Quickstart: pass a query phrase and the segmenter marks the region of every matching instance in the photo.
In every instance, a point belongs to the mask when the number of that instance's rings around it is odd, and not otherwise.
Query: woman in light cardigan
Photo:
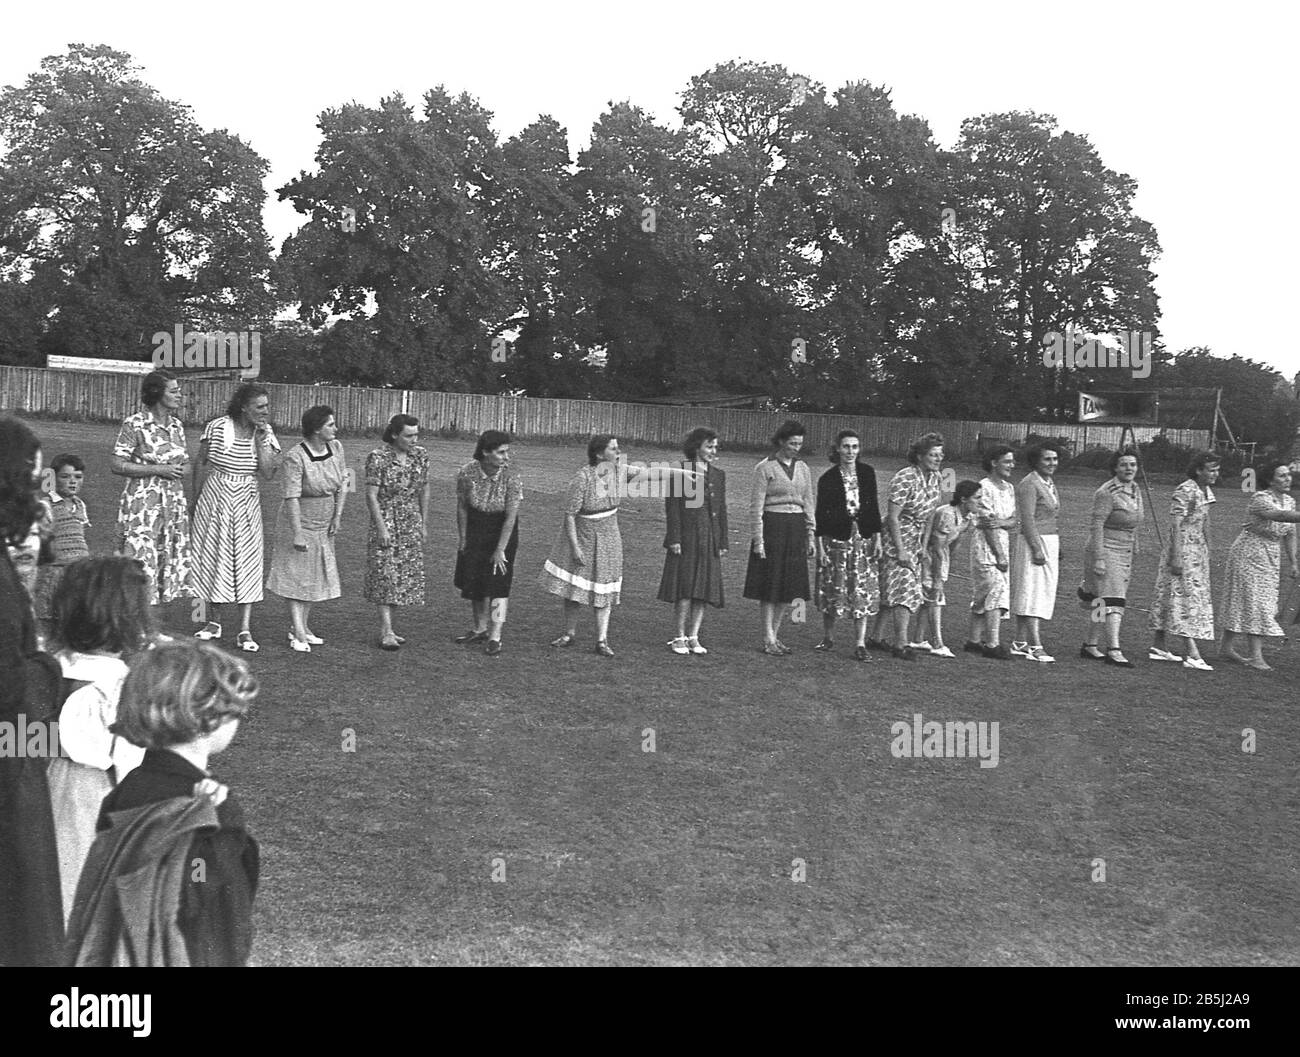
[[[777,430],[772,442],[777,451],[756,465],[752,481],[749,512],[751,548],[743,596],[760,601],[765,636],[762,652],[774,656],[788,655],[794,651],[779,640],[778,633],[786,609],[791,602],[810,598],[808,559],[815,555],[815,503],[811,475],[806,464],[797,457],[804,441],[805,429],[801,423],[789,419]]]

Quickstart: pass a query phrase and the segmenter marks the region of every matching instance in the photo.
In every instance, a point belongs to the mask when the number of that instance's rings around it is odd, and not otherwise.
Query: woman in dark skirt
[[[765,638],[762,653],[775,656],[788,655],[794,651],[779,640],[778,633],[786,608],[792,601],[809,599],[808,558],[815,555],[815,504],[810,472],[798,456],[806,433],[802,424],[789,419],[777,430],[772,442],[777,451],[756,465],[751,487],[750,510],[751,549],[743,596],[760,601]]]
[[[505,432],[490,430],[481,434],[472,459],[457,474],[457,524],[459,543],[454,584],[472,604],[474,628],[455,640],[459,644],[475,644],[486,640],[486,653],[495,656],[501,652],[501,633],[506,618],[518,539],[518,513],[524,495],[521,476],[509,466],[511,437]]]
[[[699,634],[706,603],[721,609],[724,604],[721,561],[729,549],[724,472],[715,466],[718,450],[717,433],[702,427],[692,431],[683,442],[684,468],[700,474],[681,489],[675,489],[665,499],[667,529],[664,545],[667,550],[658,599],[675,605],[676,635],[669,645],[676,654],[705,654],[709,651],[699,643]]]

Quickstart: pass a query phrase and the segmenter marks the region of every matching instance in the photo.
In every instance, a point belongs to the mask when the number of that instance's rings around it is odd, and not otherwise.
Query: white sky
[[[891,87],[896,110],[926,118],[939,145],[953,146],[963,117],[1012,109],[1054,114],[1065,129],[1089,136],[1107,166],[1139,181],[1135,210],[1156,226],[1164,252],[1156,265],[1166,347],[1176,351],[1196,344],[1266,362],[1292,379],[1300,369],[1300,350],[1278,319],[1297,289],[1294,104],[1297,98],[1294,7],[1286,0],[1224,4],[1100,0],[1056,6],[1032,2],[790,2],[532,3],[507,0],[452,4],[299,2],[115,3],[56,0],[10,6],[0,38],[0,84],[17,85],[70,42],[103,43],[132,54],[148,82],[166,97],[190,105],[200,125],[236,132],[270,162],[266,223],[276,249],[300,222],[290,205],[274,201],[273,189],[314,164],[319,111],[353,100],[370,105],[399,89],[416,108],[425,89],[440,83],[454,94],[467,90],[492,112],[502,140],[547,112],[568,129],[572,156],[587,144],[592,124],[610,101],[628,99],[675,127],[678,97],[690,77],[731,58],[783,64],[832,90],[853,79]]]

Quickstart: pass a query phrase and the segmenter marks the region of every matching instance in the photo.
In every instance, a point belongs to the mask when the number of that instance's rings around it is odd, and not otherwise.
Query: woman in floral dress
[[[1170,508],[1172,527],[1160,559],[1149,622],[1154,638],[1147,658],[1154,662],[1181,662],[1185,668],[1207,671],[1212,669],[1199,654],[1196,639],[1214,640],[1215,634],[1210,579],[1209,548],[1209,508],[1216,500],[1211,487],[1218,479],[1221,461],[1216,453],[1207,451],[1196,456],[1187,470],[1187,478],[1174,492]],[[1186,639],[1186,656],[1180,657],[1167,648],[1170,634]]]
[[[893,627],[893,655],[902,659],[915,660],[916,655],[908,640],[911,619],[922,604],[920,569],[921,556],[926,548],[926,533],[940,498],[940,472],[944,455],[942,435],[928,432],[912,443],[908,455],[911,465],[900,470],[891,479],[884,536],[884,556],[881,569],[884,606],[890,608]]]
[[[117,553],[140,560],[150,576],[150,604],[161,604],[192,596],[190,526],[183,481],[189,459],[183,425],[175,413],[181,405],[181,384],[167,372],[155,371],[143,377],[140,399],[145,409],[124,420],[112,453],[111,473],[128,479],[119,504]]]
[[[397,651],[406,639],[394,632],[391,611],[397,605],[423,605],[425,600],[425,572],[424,551],[429,486],[428,482],[429,460],[427,451],[418,445],[418,419],[403,413],[393,416],[383,435],[384,445],[369,454],[366,464],[366,493],[370,519],[364,596],[379,607],[381,649]]]
[[[1284,633],[1276,620],[1281,572],[1281,552],[1285,544],[1291,578],[1300,578],[1300,567],[1297,563],[1297,539],[1295,525],[1300,519],[1290,491],[1292,476],[1288,463],[1276,461],[1265,465],[1257,480],[1266,486],[1254,496],[1247,508],[1249,519],[1230,548],[1223,584],[1224,608],[1224,636],[1219,655],[1258,670],[1272,670],[1263,657],[1262,649],[1264,637],[1282,637]],[[1247,658],[1233,649],[1233,640],[1238,633],[1248,636],[1251,652]]]

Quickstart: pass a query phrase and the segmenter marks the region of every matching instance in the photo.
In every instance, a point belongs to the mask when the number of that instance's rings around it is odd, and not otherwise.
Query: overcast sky
[[[397,90],[413,104],[434,84],[475,96],[491,112],[503,140],[546,112],[568,129],[572,156],[588,142],[592,125],[610,101],[631,100],[675,127],[678,98],[690,77],[731,58],[782,64],[834,90],[852,79],[890,87],[897,111],[923,116],[941,146],[952,147],[965,116],[1028,109],[1057,116],[1061,128],[1088,136],[1107,166],[1137,179],[1136,212],[1156,225],[1163,252],[1156,264],[1165,344],[1174,351],[1198,344],[1267,362],[1292,379],[1300,369],[1300,347],[1280,323],[1281,309],[1298,295],[1295,101],[1297,97],[1296,16],[1291,3],[1167,4],[1136,0],[1050,6],[1041,3],[815,2],[519,3],[509,0],[449,4],[224,1],[220,4],[56,2],[11,4],[0,39],[0,84],[17,85],[70,42],[103,43],[133,55],[147,81],[166,97],[190,105],[199,124],[237,133],[270,162],[266,223],[276,249],[301,221],[272,191],[314,163],[319,111],[351,101],[372,105]]]

